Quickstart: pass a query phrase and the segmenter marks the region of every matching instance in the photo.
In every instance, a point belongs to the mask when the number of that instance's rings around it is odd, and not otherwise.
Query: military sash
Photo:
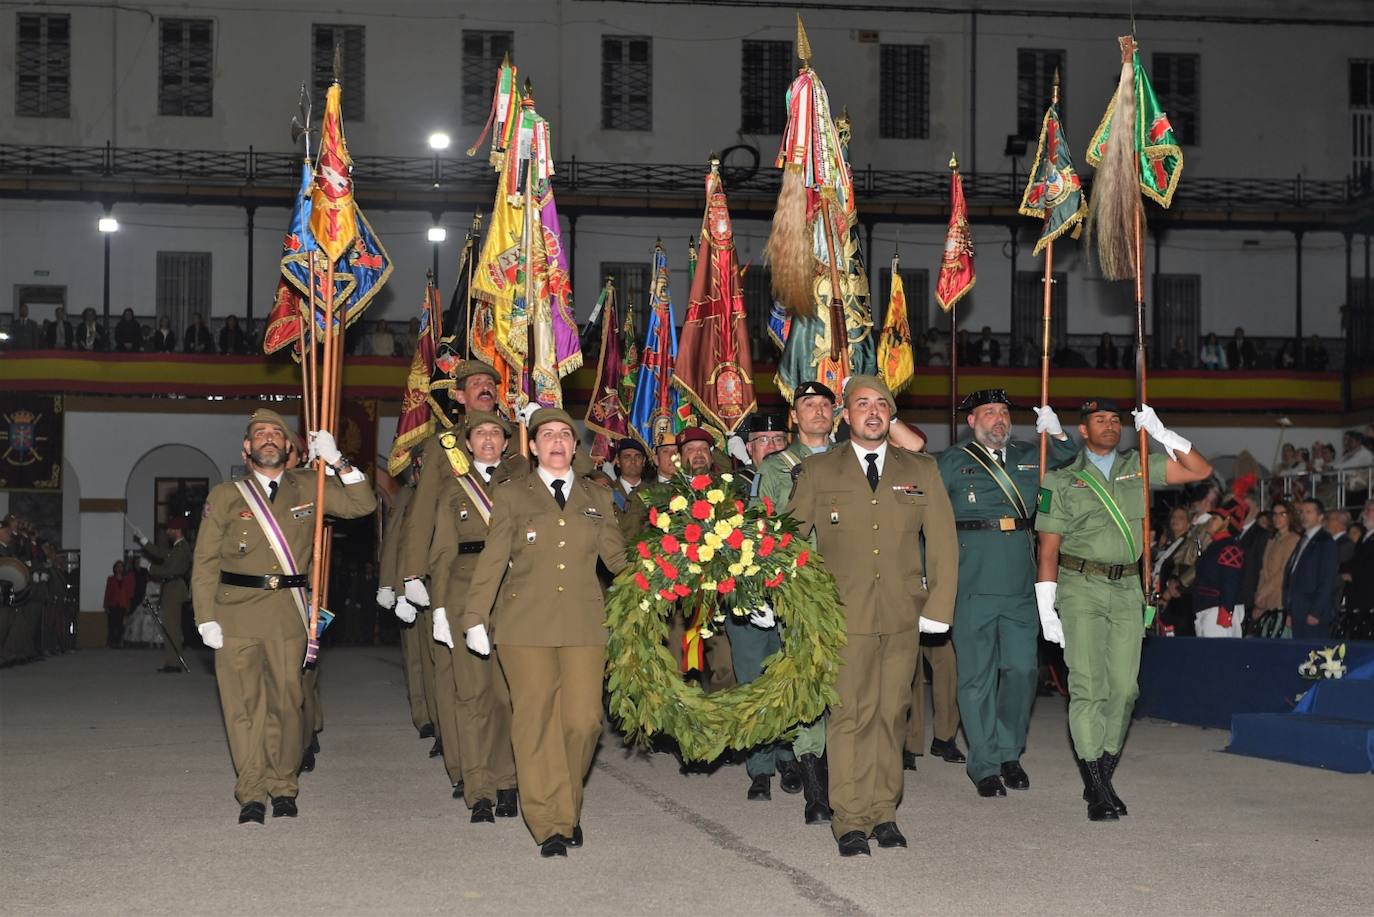
[[[300,574],[289,545],[261,493],[245,478],[233,482],[248,505],[283,571],[292,576]],[[305,588],[297,587],[288,590],[296,606],[309,637],[309,617],[306,605]],[[315,512],[323,512],[323,507],[316,507]]]
[[[1002,491],[1007,500],[1023,520],[1029,518],[1030,514],[1016,486],[1000,463],[991,457],[980,444],[968,443],[961,448],[981,467],[986,471]]]
[[[1132,558],[1138,558],[1139,554],[1133,534],[1124,514],[1111,495],[1100,483],[1084,470],[1075,471],[1075,477],[1091,489],[1101,502],[1121,533]]]
[[[457,481],[467,495],[485,524],[489,527],[492,507],[492,501],[481,484],[470,471],[456,476]]]

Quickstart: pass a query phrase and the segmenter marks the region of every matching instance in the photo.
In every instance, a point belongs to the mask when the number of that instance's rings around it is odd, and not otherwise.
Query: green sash
[[[961,448],[988,473],[1003,492],[1005,497],[1022,519],[1030,518],[1030,514],[1017,488],[1001,464],[984,451],[980,444],[968,443]]]
[[[1077,479],[1084,482],[1096,495],[1120,530],[1133,560],[1138,559],[1139,555],[1135,540],[1130,525],[1119,507],[1109,492],[1094,478],[1084,470],[1079,470],[1074,473]]]

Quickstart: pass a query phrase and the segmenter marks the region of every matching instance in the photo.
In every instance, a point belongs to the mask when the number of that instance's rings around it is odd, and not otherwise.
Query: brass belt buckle
[[[266,589],[271,590],[278,590],[280,587],[281,576],[274,574],[270,575],[267,575],[264,579]]]
[[[1119,564],[1117,565],[1111,565],[1108,569],[1107,578],[1111,581],[1115,581],[1121,579],[1124,571],[1124,565]]]
[[[1000,532],[1011,532],[1016,530],[1016,520],[1011,517],[1002,517],[998,520]]]

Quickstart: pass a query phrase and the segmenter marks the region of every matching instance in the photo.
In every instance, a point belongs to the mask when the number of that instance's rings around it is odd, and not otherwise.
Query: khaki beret
[[[565,411],[560,408],[543,407],[535,411],[530,419],[528,427],[530,436],[534,436],[540,427],[548,423],[555,422],[564,423],[576,434],[577,429],[571,416]]]
[[[512,429],[508,421],[497,413],[478,410],[472,410],[467,412],[464,418],[465,435],[481,425],[486,424],[494,424],[500,427],[507,438],[511,437]]]

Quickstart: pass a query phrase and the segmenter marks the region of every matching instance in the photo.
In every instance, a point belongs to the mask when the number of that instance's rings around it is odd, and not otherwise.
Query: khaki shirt
[[[805,458],[795,473],[796,485],[786,510],[798,520],[803,536],[814,532],[816,545],[836,582],[846,616],[848,633],[867,635],[897,633],[917,628],[919,617],[952,624],[958,577],[958,549],[952,509],[933,458],[889,445],[877,491],[870,490],[865,472],[849,443],[842,443],[828,453]]]
[[[488,525],[474,500],[457,476],[451,476],[442,484],[429,563],[431,574],[430,598],[433,607],[446,609],[456,606],[460,612],[480,554],[488,534]],[[483,483],[474,468],[473,478],[479,479],[473,486],[481,488],[490,507],[494,488],[503,481],[530,476],[528,463],[523,456],[505,457],[494,469],[492,483]]]
[[[1037,501],[1036,531],[1062,535],[1060,553],[1102,564],[1134,564],[1141,556],[1145,504],[1141,480],[1139,452],[1135,450],[1116,454],[1108,481],[1086,456],[1086,450],[1080,450],[1075,460],[1063,468],[1046,474]],[[1128,521],[1134,541],[1134,554],[1129,550],[1119,527],[1094,491],[1074,475],[1082,470],[1102,483]],[[1149,459],[1150,487],[1156,489],[1166,487],[1167,456],[1153,453]]]

